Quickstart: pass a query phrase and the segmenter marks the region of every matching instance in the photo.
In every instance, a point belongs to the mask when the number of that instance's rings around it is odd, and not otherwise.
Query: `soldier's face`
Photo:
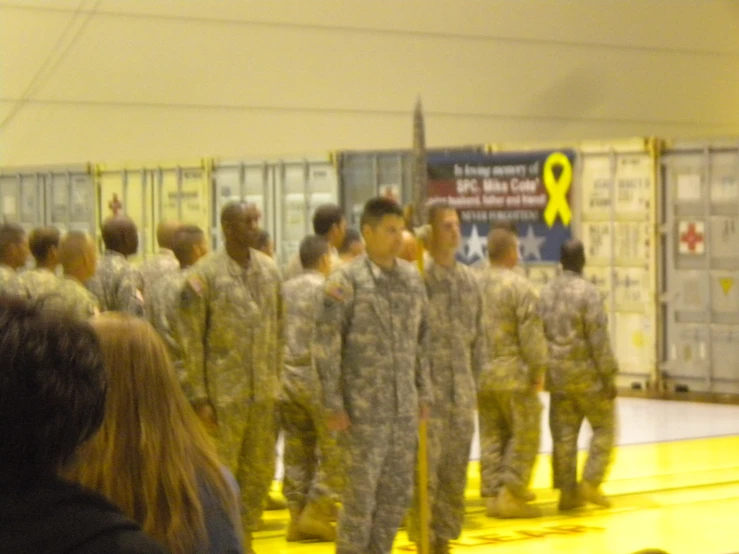
[[[22,241],[11,246],[10,257],[10,264],[14,269],[18,269],[24,267],[28,261],[30,256],[30,252],[27,240],[24,238]]]
[[[81,279],[83,283],[90,279],[95,274],[97,266],[97,252],[95,246],[95,244],[91,238],[89,238],[85,247],[84,258],[85,275]]]
[[[391,215],[386,215],[375,226],[369,225],[365,225],[364,234],[367,251],[375,256],[382,257],[397,257],[402,249],[403,241],[404,220],[401,216]]]
[[[340,222],[336,224],[334,224],[331,230],[332,236],[330,242],[336,247],[340,246],[344,239],[345,238],[347,226],[346,219],[342,218]]]
[[[193,261],[196,261],[208,253],[209,249],[208,243],[204,235],[200,241],[201,242],[193,246]]]
[[[261,216],[260,211],[253,205],[246,205],[240,213],[233,219],[228,228],[224,230],[231,240],[235,243],[243,247],[256,247],[259,237],[259,223]]]
[[[444,251],[456,251],[459,247],[461,240],[461,234],[459,218],[455,210],[446,210],[437,214],[432,226],[434,247]]]

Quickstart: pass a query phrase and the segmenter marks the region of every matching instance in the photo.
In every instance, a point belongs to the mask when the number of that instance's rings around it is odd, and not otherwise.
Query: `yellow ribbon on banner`
[[[546,189],[549,195],[549,201],[544,212],[544,220],[551,229],[558,215],[559,215],[565,227],[569,225],[572,217],[572,213],[567,200],[567,194],[572,183],[573,172],[572,165],[569,158],[563,153],[559,152],[550,154],[544,164],[543,171],[543,181]],[[562,166],[562,170],[559,178],[555,177],[553,168],[558,165]]]

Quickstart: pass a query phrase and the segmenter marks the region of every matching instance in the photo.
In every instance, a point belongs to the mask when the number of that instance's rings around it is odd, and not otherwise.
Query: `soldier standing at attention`
[[[55,272],[59,262],[58,257],[58,250],[60,242],[60,231],[52,226],[34,229],[29,236],[29,248],[36,262],[36,268],[25,271],[19,275],[19,281],[24,288],[28,297],[35,300],[55,290],[59,281]]]
[[[96,274],[85,284],[91,292],[97,296],[102,311],[118,311],[127,312],[140,317],[144,314],[141,276],[131,265],[127,258],[138,251],[138,237],[137,228],[134,222],[126,216],[116,216],[106,219],[102,226],[102,237],[106,249],[97,267]]]
[[[56,290],[45,298],[43,307],[77,319],[86,320],[100,312],[98,298],[83,285],[96,273],[97,254],[94,242],[90,236],[80,231],[70,231],[62,238],[59,250],[59,259],[64,271],[64,277],[58,280]]]
[[[526,279],[513,271],[518,261],[518,247],[516,237],[506,229],[494,229],[487,238],[490,267],[484,270],[480,280],[486,313],[486,323],[490,356],[480,376],[478,386],[478,406],[481,447],[481,494],[486,500],[486,512],[489,517],[514,518],[530,518],[540,516],[540,510],[526,502],[534,499],[529,487],[533,467],[539,450],[541,405],[537,392],[542,389],[547,359],[547,345],[538,311],[538,299],[535,289]]]
[[[281,422],[284,433],[284,466],[283,493],[287,500],[291,519],[287,533],[287,541],[310,539],[335,540],[335,530],[330,520],[335,512],[335,496],[339,491],[339,471],[335,439],[328,431],[321,400],[321,384],[314,364],[311,350],[315,336],[315,326],[317,310],[323,300],[323,287],[332,265],[327,241],[321,237],[312,234],[302,240],[299,251],[304,272],[283,284],[285,308],[285,350],[280,409]]]
[[[183,386],[186,379],[182,358],[182,350],[175,332],[177,327],[175,323],[177,317],[181,290],[186,277],[186,270],[192,266],[202,257],[207,254],[209,249],[204,231],[196,225],[184,225],[179,227],[172,243],[173,253],[179,265],[177,271],[168,271],[160,275],[158,279],[152,283],[145,298],[146,313],[154,329],[158,332],[166,346],[180,382]]]
[[[569,240],[561,247],[561,264],[564,272],[542,289],[540,310],[549,347],[549,366],[547,384],[551,395],[549,419],[553,442],[552,468],[555,488],[560,489],[559,509],[564,511],[580,507],[587,501],[603,507],[609,507],[610,503],[600,490],[610,462],[614,445],[616,424],[615,407],[616,388],[614,380],[618,370],[618,364],[612,352],[602,298],[596,287],[582,276],[585,259],[583,244],[578,240]],[[578,436],[584,419],[587,419],[593,431],[588,458],[579,490],[577,484],[577,446]]]
[[[332,204],[324,204],[316,208],[312,221],[314,234],[321,236],[329,243],[330,251],[333,266],[334,270],[340,263],[338,252],[338,248],[342,245],[346,231],[346,219],[343,210],[338,205]],[[284,272],[284,279],[287,280],[298,275],[302,272],[302,267],[300,263],[299,252],[290,260]]]
[[[465,510],[465,491],[470,449],[475,427],[476,393],[476,381],[486,357],[482,301],[477,275],[468,267],[457,262],[455,258],[461,239],[460,223],[457,211],[445,202],[435,201],[429,205],[428,219],[431,229],[429,252],[431,258],[424,275],[429,301],[429,359],[433,392],[433,409],[428,425],[429,504],[431,513],[430,542],[432,554],[445,554],[449,552],[449,541],[457,538],[461,533]],[[409,533],[416,542],[419,524],[415,508],[410,519]]]
[[[414,265],[396,258],[401,248],[404,224],[402,210],[392,199],[375,198],[365,204],[360,223],[368,254],[339,267],[327,279],[318,315],[314,356],[324,390],[324,406],[329,414],[328,428],[339,432],[338,439],[344,458],[345,480],[342,496],[343,507],[338,521],[336,553],[341,554],[390,553],[397,530],[411,499],[417,446],[419,416],[427,419],[431,394],[428,361],[428,304],[422,279]]]
[[[11,295],[25,296],[26,292],[18,280],[17,270],[25,266],[29,253],[28,246],[24,229],[20,225],[9,223],[4,224],[0,224],[0,293]]]
[[[226,248],[203,257],[190,270],[181,290],[178,323],[186,377],[186,389],[197,412],[212,427],[223,460],[235,475],[241,490],[243,521],[247,552],[251,551],[251,534],[258,529],[264,502],[275,473],[275,404],[283,352],[283,326],[280,276],[274,261],[255,249],[260,212],[253,204],[230,202],[221,211],[221,222]]]
[[[143,283],[143,292],[145,297],[151,291],[154,284],[160,279],[168,274],[177,272],[180,266],[173,251],[175,238],[177,232],[181,225],[179,222],[171,221],[163,221],[158,224],[157,229],[157,239],[159,250],[155,256],[141,264],[138,270],[141,275]]]

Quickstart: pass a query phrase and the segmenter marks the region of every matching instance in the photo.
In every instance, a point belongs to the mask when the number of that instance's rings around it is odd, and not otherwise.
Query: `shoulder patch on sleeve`
[[[192,290],[199,296],[203,295],[204,286],[202,281],[197,276],[193,275],[187,279],[187,283]]]

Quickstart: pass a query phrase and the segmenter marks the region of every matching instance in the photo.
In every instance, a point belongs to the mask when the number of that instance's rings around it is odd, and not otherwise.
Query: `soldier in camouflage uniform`
[[[318,316],[314,357],[323,386],[325,408],[329,414],[328,428],[337,431],[345,470],[341,512],[338,523],[336,552],[340,554],[390,553],[395,535],[411,499],[416,455],[419,417],[427,417],[431,395],[428,361],[428,306],[425,289],[418,271],[410,263],[396,259],[402,244],[403,217],[400,207],[392,200],[378,197],[367,202],[360,220],[367,248],[367,256],[361,256],[334,271],[327,280]]]
[[[157,229],[157,239],[159,250],[156,255],[142,263],[138,268],[143,284],[143,290],[144,298],[151,291],[154,284],[167,275],[179,272],[180,265],[173,251],[174,245],[175,237],[181,225],[179,222],[169,221],[163,221],[158,224]]]
[[[537,517],[541,514],[537,508],[527,503],[533,496],[529,489],[530,478],[539,449],[541,405],[537,392],[542,389],[547,357],[547,345],[538,311],[538,297],[532,285],[523,277],[512,271],[518,260],[518,249],[516,237],[506,229],[494,229],[487,238],[490,266],[480,278],[485,309],[490,358],[480,375],[478,386],[478,406],[481,446],[481,494],[486,500],[487,515],[494,517]]]
[[[221,220],[225,241],[225,250],[212,253],[199,260],[190,270],[181,291],[177,322],[191,400],[200,417],[214,425],[218,447],[224,461],[234,473],[240,485],[243,509],[242,513],[248,552],[251,547],[251,534],[258,528],[264,501],[274,476],[275,466],[274,436],[275,432],[275,404],[283,352],[281,281],[276,265],[270,258],[254,249],[258,231],[259,211],[254,205],[231,202],[222,209]]]
[[[347,263],[351,261],[355,258],[365,253],[365,246],[360,234],[358,231],[352,228],[347,228],[344,239],[338,250],[339,260],[339,264]]]
[[[581,241],[571,240],[562,245],[561,262],[564,272],[543,288],[541,297],[540,310],[549,347],[548,389],[551,393],[549,420],[554,445],[552,459],[554,487],[561,490],[559,506],[561,510],[575,509],[587,501],[608,508],[610,504],[600,489],[610,463],[614,444],[616,423],[615,410],[615,377],[618,371],[618,366],[610,345],[606,316],[600,294],[596,287],[581,276],[586,259]],[[577,446],[578,436],[584,419],[588,420],[593,431],[589,454],[579,489],[577,485]]]
[[[431,513],[430,542],[432,554],[449,553],[449,541],[457,538],[461,533],[465,509],[465,491],[470,449],[475,427],[476,393],[476,381],[486,357],[482,301],[477,277],[470,268],[454,261],[461,239],[459,217],[455,209],[443,202],[434,202],[429,207],[428,220],[432,226],[429,248],[432,260],[428,263],[424,276],[429,300],[430,369],[434,395],[433,408],[427,429],[428,449],[428,495]],[[414,507],[409,523],[409,534],[412,540],[418,541],[418,515]]]
[[[500,229],[508,231],[516,237],[519,237],[519,233],[515,223],[508,220],[498,220],[490,224],[489,229],[489,233],[497,229]],[[483,275],[491,265],[489,259],[483,259],[476,262],[471,266],[475,271],[477,275]],[[521,252],[519,247],[519,260],[516,265],[512,270],[523,277],[527,277],[527,271],[525,265],[522,265]]]
[[[56,289],[59,280],[55,272],[58,264],[58,251],[60,240],[60,233],[58,229],[52,227],[36,228],[29,234],[29,248],[36,262],[35,269],[25,271],[19,275],[19,280],[29,298],[35,300],[43,297]]]
[[[182,351],[180,340],[176,332],[178,328],[176,321],[179,305],[180,293],[185,281],[187,274],[186,270],[193,265],[209,251],[204,231],[196,225],[184,225],[179,227],[172,244],[173,253],[179,265],[179,269],[173,272],[169,271],[161,275],[150,285],[149,292],[145,298],[145,310],[150,322],[161,337],[167,348],[183,389],[187,386],[187,377],[185,372]],[[186,395],[190,395],[192,391],[185,391]]]
[[[58,280],[55,290],[47,295],[43,301],[43,306],[46,310],[58,312],[71,317],[86,320],[100,312],[99,303],[96,296],[83,285],[95,274],[97,262],[97,254],[94,242],[90,236],[85,233],[77,231],[69,231],[62,240],[59,249],[59,259],[64,271],[64,277]]]
[[[86,284],[89,290],[97,296],[102,311],[119,311],[126,312],[139,316],[144,314],[141,276],[128,262],[127,257],[135,254],[138,248],[138,237],[136,225],[131,219],[125,216],[116,216],[108,219],[102,225],[102,235],[106,249],[97,267],[96,273]]]
[[[287,499],[291,519],[287,534],[288,541],[316,538],[331,541],[335,539],[335,530],[329,521],[335,510],[335,495],[340,487],[339,478],[338,455],[335,440],[328,431],[321,400],[321,387],[311,351],[314,338],[317,310],[323,299],[322,293],[325,280],[331,269],[331,261],[328,244],[324,238],[313,235],[302,240],[299,252],[304,272],[282,285],[285,305],[285,351],[280,408],[281,422],[284,433],[284,465],[283,494]]]
[[[329,243],[332,262],[334,270],[340,263],[338,249],[342,244],[346,231],[346,219],[343,211],[338,205],[332,204],[325,204],[318,207],[315,212],[313,218],[313,228],[314,234],[321,236]],[[284,279],[288,280],[302,273],[302,268],[300,261],[299,254],[297,253],[290,260],[283,273]]]
[[[12,295],[25,296],[26,292],[18,280],[17,270],[25,266],[29,253],[25,232],[21,226],[15,224],[7,223],[5,224],[0,224],[0,293]]]

